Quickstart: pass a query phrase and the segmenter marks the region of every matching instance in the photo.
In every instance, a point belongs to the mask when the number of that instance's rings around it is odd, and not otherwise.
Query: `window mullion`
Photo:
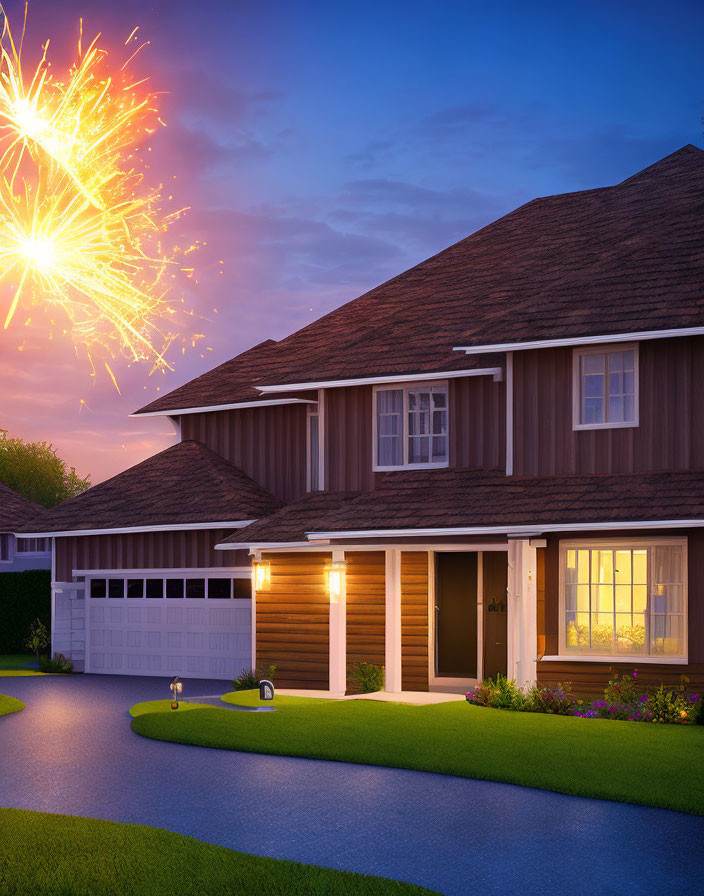
[[[408,413],[409,402],[408,397],[409,392],[408,388],[404,388],[403,391],[402,414],[402,424],[401,428],[403,443],[403,451],[402,455],[403,461],[403,467],[408,467],[408,444],[409,436]]]

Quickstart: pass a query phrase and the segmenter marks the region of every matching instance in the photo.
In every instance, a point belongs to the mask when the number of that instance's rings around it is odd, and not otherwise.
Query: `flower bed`
[[[603,700],[585,700],[576,698],[569,683],[559,684],[555,687],[543,687],[536,684],[524,692],[511,680],[499,674],[496,679],[486,679],[466,694],[466,699],[470,704],[520,711],[576,716],[582,718],[594,718],[674,724],[690,724],[704,721],[704,713],[700,695],[687,692],[688,679],[683,675],[680,686],[666,687],[663,683],[657,689],[646,689],[639,686],[637,668],[628,677],[614,673],[605,690]]]

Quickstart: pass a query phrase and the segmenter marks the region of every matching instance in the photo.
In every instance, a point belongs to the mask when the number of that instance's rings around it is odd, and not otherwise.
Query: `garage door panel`
[[[87,598],[89,623],[88,664],[87,671],[99,673],[201,677],[232,678],[251,666],[251,601],[245,600],[119,598]]]

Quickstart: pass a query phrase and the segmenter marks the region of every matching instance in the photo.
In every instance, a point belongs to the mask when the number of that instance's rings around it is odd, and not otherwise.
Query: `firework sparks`
[[[18,45],[6,23],[2,41],[0,72],[0,282],[12,280],[12,296],[4,318],[4,328],[9,327],[19,307],[25,304],[61,309],[70,322],[74,343],[91,354],[125,355],[133,361],[149,360],[155,369],[168,367],[164,354],[173,337],[162,329],[178,310],[170,295],[171,281],[179,268],[176,250],[166,251],[163,244],[165,231],[180,212],[167,214],[162,210],[160,192],[146,187],[138,149],[161,124],[154,95],[144,90],[143,82],[131,83],[125,62],[115,73],[109,73],[105,51],[98,46],[99,35],[84,51],[79,35],[77,58],[63,80],[53,79],[47,58],[48,42],[44,45],[42,58],[31,76],[25,77],[22,65],[23,32]],[[110,378],[117,385],[111,367],[103,361]]]

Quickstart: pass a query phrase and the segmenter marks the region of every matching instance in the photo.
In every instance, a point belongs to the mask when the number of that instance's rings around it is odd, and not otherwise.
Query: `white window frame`
[[[132,602],[139,601],[147,602],[156,600],[160,605],[165,601],[172,600],[182,602],[190,600],[212,605],[215,600],[228,604],[235,600],[250,600],[250,598],[234,598],[233,579],[251,580],[251,568],[204,568],[180,569],[140,569],[132,570],[116,569],[108,570],[74,571],[74,577],[78,571],[84,576],[85,586],[85,596],[91,600],[108,605],[113,601],[123,600]],[[143,580],[143,595],[146,594],[146,579],[162,580],[162,598],[149,598],[145,596],[133,598],[127,597],[127,581]],[[230,581],[230,598],[210,598],[208,585],[209,579],[226,579]],[[186,579],[205,579],[205,596],[201,598],[189,598],[185,596]],[[180,598],[166,598],[166,583],[167,579],[181,580],[184,585],[184,596]],[[91,597],[91,588],[93,579],[106,580],[106,597]],[[122,581],[123,587],[122,598],[109,598],[109,579]]]
[[[15,546],[14,544],[15,540],[11,533],[0,533],[0,539],[3,539],[6,545],[7,551],[7,557],[4,559],[0,553],[0,564],[10,564],[14,562]]]
[[[324,398],[320,389],[318,403],[308,406],[306,418],[306,492],[324,491]],[[311,463],[311,438],[310,425],[312,417],[317,417],[318,423],[318,467],[317,471],[318,483],[316,490],[312,488]]]
[[[36,538],[21,536],[16,537],[15,549],[15,553],[19,555],[32,557],[41,556],[47,556],[51,554],[51,539],[47,537],[36,537]],[[48,548],[41,550],[28,550],[24,551],[20,549],[20,541],[36,541],[34,542],[43,541],[48,543]]]
[[[639,539],[619,538],[594,540],[584,539],[559,541],[559,585],[558,654],[556,658],[577,662],[625,662],[669,664],[680,664],[688,662],[688,537],[662,537],[658,538]],[[677,655],[665,655],[645,653],[639,654],[620,653],[607,655],[595,653],[568,652],[565,643],[565,586],[566,554],[569,549],[610,550],[629,550],[648,549],[657,546],[680,546],[683,550],[683,614],[684,618],[683,635],[684,653]]]
[[[588,430],[634,428],[639,427],[639,342],[628,343],[603,344],[586,347],[577,347],[573,349],[573,381],[572,385],[573,431]],[[581,358],[588,355],[600,355],[618,351],[622,352],[632,350],[634,354],[634,421],[621,422],[581,423],[581,392],[582,388],[580,367]],[[608,393],[605,399],[608,403]]]
[[[451,425],[450,421],[449,390],[448,380],[441,381],[398,383],[374,386],[372,397],[372,431],[373,471],[378,472],[409,470],[436,469],[443,469],[449,467],[450,441]],[[447,397],[446,412],[447,416],[446,455],[444,460],[440,461],[424,463],[408,463],[408,443],[409,439],[408,420],[408,392],[419,391],[443,391]],[[403,464],[398,465],[379,465],[378,460],[377,414],[377,393],[385,391],[402,391],[401,431]]]

